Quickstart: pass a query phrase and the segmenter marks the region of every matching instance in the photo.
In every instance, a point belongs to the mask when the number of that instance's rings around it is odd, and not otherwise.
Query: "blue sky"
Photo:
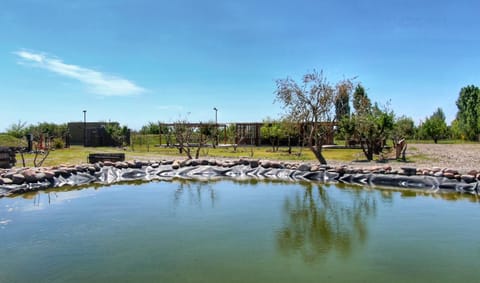
[[[453,119],[457,110],[455,104],[460,88],[469,84],[480,85],[480,23],[478,19],[479,1],[379,1],[375,0],[317,1],[251,1],[209,0],[205,1],[181,0],[174,1],[120,0],[103,1],[2,0],[0,6],[0,132],[19,120],[34,123],[45,121],[58,123],[83,120],[82,110],[87,110],[88,121],[117,121],[136,129],[149,121],[172,122],[184,117],[193,122],[214,120],[213,107],[218,107],[218,122],[247,121],[260,121],[268,116],[277,118],[281,112],[279,105],[274,103],[275,80],[289,76],[298,79],[307,71],[323,69],[329,80],[333,83],[345,77],[354,77],[365,86],[371,99],[384,105],[388,100],[396,114],[410,116],[417,122],[429,115],[438,107],[443,108],[449,121]]]

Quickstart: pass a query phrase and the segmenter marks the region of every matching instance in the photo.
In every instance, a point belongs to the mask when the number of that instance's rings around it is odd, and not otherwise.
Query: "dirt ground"
[[[445,168],[450,168],[455,169],[463,173],[465,173],[473,169],[480,171],[480,144],[408,144],[406,155],[409,162],[400,162],[389,160],[387,164],[395,168],[405,167],[428,168],[436,167]],[[361,167],[374,166],[382,164],[378,162],[372,162],[368,163],[364,162],[350,162],[349,165]],[[339,162],[331,162],[335,164],[342,164]]]
[[[390,159],[386,162],[382,162],[374,161],[370,162],[362,161],[355,161],[347,162],[343,161],[327,160],[328,164],[332,166],[348,165],[352,167],[365,168],[387,165],[399,171],[401,167],[415,167],[419,169],[436,167],[445,168],[451,168],[457,170],[462,173],[467,173],[471,170],[476,170],[480,172],[480,143],[478,144],[408,144],[406,155],[408,162],[401,162]],[[133,157],[138,160],[150,160],[145,156]],[[164,156],[163,159],[178,159],[178,157],[172,156]],[[364,157],[361,153],[359,158],[363,159]],[[227,158],[217,158],[215,159],[229,159]]]

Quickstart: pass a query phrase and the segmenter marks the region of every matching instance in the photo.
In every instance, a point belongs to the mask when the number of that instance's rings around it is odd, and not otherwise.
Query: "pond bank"
[[[90,184],[111,184],[119,182],[141,180],[145,181],[158,180],[171,180],[176,178],[198,180],[206,180],[218,178],[227,178],[245,180],[251,179],[289,181],[301,181],[336,182],[366,186],[376,186],[424,190],[432,192],[452,192],[478,194],[479,189],[480,173],[474,170],[464,174],[454,169],[434,167],[423,169],[418,169],[414,167],[403,167],[399,169],[393,169],[390,165],[366,167],[362,168],[345,165],[332,166],[309,163],[271,161],[271,160],[236,159],[199,159],[197,160],[168,160],[154,161],[100,162],[93,164],[84,164],[73,166],[62,166],[35,168],[17,168],[0,170],[0,197],[51,188],[66,186],[82,186]]]

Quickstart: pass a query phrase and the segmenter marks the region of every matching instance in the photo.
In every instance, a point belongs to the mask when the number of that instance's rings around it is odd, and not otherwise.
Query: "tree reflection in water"
[[[277,233],[277,243],[279,251],[286,256],[299,254],[305,262],[314,262],[326,259],[329,254],[334,252],[345,258],[349,257],[354,249],[359,245],[365,243],[368,237],[368,219],[376,215],[376,203],[375,194],[365,190],[352,190],[341,199],[335,199],[330,192],[319,184],[315,191],[313,184],[308,183],[303,193],[297,193],[294,198],[286,198],[283,209],[285,217],[284,226]]]
[[[186,196],[190,204],[201,207],[202,205],[202,201],[204,198],[206,192],[207,194],[212,208],[215,207],[216,193],[212,185],[207,182],[200,182],[196,183],[185,181],[179,183],[178,187],[174,193],[174,206],[178,207],[179,203],[181,202],[182,196]]]

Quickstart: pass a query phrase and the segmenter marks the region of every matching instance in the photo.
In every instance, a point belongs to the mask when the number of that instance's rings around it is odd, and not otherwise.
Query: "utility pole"
[[[86,140],[87,142],[86,131],[87,133],[86,128],[86,114],[87,110],[83,110],[84,118],[84,128],[83,126],[84,130],[83,128],[84,132],[84,140],[83,144],[85,148],[87,143]]]
[[[215,106],[213,109],[215,112],[215,132],[216,146],[218,146],[218,118],[217,113],[218,115],[218,110]]]

